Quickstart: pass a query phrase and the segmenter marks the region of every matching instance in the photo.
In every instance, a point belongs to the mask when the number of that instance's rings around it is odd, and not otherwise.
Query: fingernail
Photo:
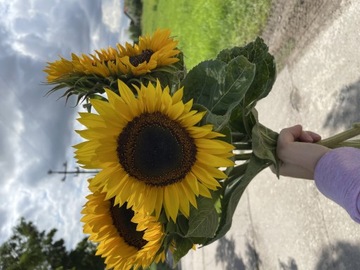
[[[307,141],[312,142],[313,142],[313,138],[307,133],[305,133],[305,134]]]

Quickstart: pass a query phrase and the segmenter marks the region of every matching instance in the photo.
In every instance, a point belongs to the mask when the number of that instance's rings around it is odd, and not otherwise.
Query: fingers
[[[296,125],[291,127],[282,129],[279,135],[279,140],[278,142],[279,144],[284,143],[290,143],[298,140],[302,133],[302,126],[300,125]]]
[[[279,143],[289,143],[297,141],[302,142],[316,142],[320,140],[321,140],[321,136],[318,134],[314,132],[310,131],[305,131],[303,130],[301,125],[296,125],[291,127],[283,129],[280,133],[279,138]]]
[[[317,142],[321,140],[321,136],[318,134],[314,132],[310,131],[305,131],[312,137],[313,141],[313,142]]]
[[[297,141],[304,142],[308,142],[310,143],[314,141],[312,136],[310,135],[311,134],[305,131],[302,131],[300,136],[297,139]]]

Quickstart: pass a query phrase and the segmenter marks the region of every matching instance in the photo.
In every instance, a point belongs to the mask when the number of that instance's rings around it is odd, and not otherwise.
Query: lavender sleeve
[[[340,205],[348,212],[352,219],[359,223],[360,223],[360,149],[348,147],[341,147],[327,152],[318,162],[315,168],[314,177],[317,188],[327,197]]]

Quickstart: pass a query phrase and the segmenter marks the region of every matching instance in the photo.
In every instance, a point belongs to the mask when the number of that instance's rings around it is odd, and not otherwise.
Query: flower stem
[[[242,153],[240,154],[236,154],[235,156],[235,160],[249,160],[252,155],[252,153]]]
[[[347,145],[346,140],[350,139],[359,135],[360,135],[360,123],[355,123],[352,128],[340,133],[318,142],[321,145],[331,148],[335,148]],[[354,147],[360,148],[360,142],[355,140],[351,142],[351,146]]]
[[[252,143],[250,142],[234,142],[232,143],[235,148],[235,150],[252,150]]]
[[[336,145],[332,145],[332,148],[345,147],[351,147],[360,148],[360,140],[349,140],[347,141],[341,142]]]
[[[246,138],[246,134],[245,134],[238,132],[231,132],[231,135],[234,141],[239,142],[245,139]]]

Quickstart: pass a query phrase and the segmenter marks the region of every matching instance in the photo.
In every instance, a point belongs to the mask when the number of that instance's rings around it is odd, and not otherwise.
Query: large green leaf
[[[226,187],[222,200],[222,209],[219,226],[215,236],[203,245],[207,245],[219,239],[225,235],[231,227],[233,215],[235,211],[239,201],[243,193],[248,185],[255,176],[264,169],[270,165],[269,161],[257,158],[255,155],[252,155],[248,163],[245,173],[238,175],[234,175],[235,180],[230,177],[229,181],[234,182]]]
[[[189,228],[186,237],[204,237],[209,238],[213,237],[218,227],[218,215],[215,208],[213,199],[203,198],[205,197],[199,197],[197,201],[198,208],[191,208],[190,216],[189,221]]]
[[[184,86],[184,100],[187,101],[193,99],[195,104],[197,103],[202,105],[209,109],[210,109],[212,101],[212,96],[219,91],[220,87],[224,80],[223,74],[226,66],[226,63],[216,60],[210,60],[202,62],[189,71],[182,83],[182,86]]]
[[[223,50],[218,54],[217,59],[227,63],[229,63],[234,59],[240,56],[244,56],[249,62],[253,63],[256,67],[256,72],[255,77],[249,89],[248,90],[244,99],[245,103],[243,107],[249,110],[255,106],[257,101],[267,96],[271,90],[276,77],[276,66],[274,61],[274,57],[268,52],[268,47],[261,38],[258,37],[256,40],[250,43],[243,47],[236,47],[229,49]]]
[[[205,61],[193,68],[187,75],[182,84],[184,87],[184,99],[187,100],[194,99],[194,103],[198,103],[204,106],[215,115],[224,115],[232,110],[235,106],[239,104],[244,97],[254,78],[255,72],[255,65],[251,63],[243,56],[239,56],[226,63],[222,61],[216,60]]]

